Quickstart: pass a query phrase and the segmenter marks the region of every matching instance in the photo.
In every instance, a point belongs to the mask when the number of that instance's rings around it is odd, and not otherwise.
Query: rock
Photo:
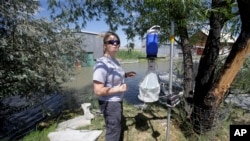
[[[237,94],[239,95],[235,94],[230,94],[225,100],[226,103],[236,104],[235,105],[247,110],[249,110],[250,104],[250,94]]]
[[[90,111],[89,107],[91,106],[91,103],[85,103],[81,104],[81,106],[83,110],[84,114],[84,118],[88,120],[89,120],[94,118],[94,116]]]

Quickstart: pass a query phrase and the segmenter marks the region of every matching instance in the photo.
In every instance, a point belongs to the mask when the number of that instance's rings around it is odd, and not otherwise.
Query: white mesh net
[[[139,86],[139,93],[138,97],[141,101],[148,102],[153,102],[158,101],[160,92],[160,85],[158,79],[157,73],[154,71],[148,71]]]

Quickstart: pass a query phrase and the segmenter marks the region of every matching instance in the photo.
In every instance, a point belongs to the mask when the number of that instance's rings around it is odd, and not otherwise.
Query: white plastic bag
[[[160,90],[160,86],[156,72],[152,71],[148,71],[145,76],[142,82],[140,83],[139,88],[139,93],[138,97],[141,101],[148,102],[153,102],[158,101],[159,97]]]

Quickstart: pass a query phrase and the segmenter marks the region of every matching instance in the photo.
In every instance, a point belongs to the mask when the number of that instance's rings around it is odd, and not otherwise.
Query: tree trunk
[[[185,110],[186,111],[188,115],[186,116],[190,116],[191,110],[190,103],[188,101],[189,98],[193,96],[193,85],[194,79],[193,70],[192,51],[191,53],[192,46],[189,42],[188,34],[187,32],[187,28],[183,27],[179,27],[178,30],[179,28],[181,35],[180,33],[181,44],[183,55],[184,73],[184,92],[185,102],[184,106]]]
[[[200,133],[206,132],[206,131],[211,129],[214,115],[215,115],[216,109],[211,101],[212,101],[216,98],[214,97],[210,97],[208,93],[211,89],[214,82],[214,77],[216,66],[216,62],[218,58],[219,54],[220,44],[220,40],[221,30],[225,22],[225,18],[222,14],[213,12],[211,12],[210,19],[210,29],[209,33],[203,54],[201,57],[195,84],[195,90],[193,99],[194,105],[191,117],[191,119],[193,123],[193,128],[195,132]],[[226,5],[224,5],[225,0],[213,0],[212,3],[212,9],[218,8],[222,8]]]
[[[216,62],[217,54],[217,49],[208,51],[209,52],[205,51],[204,57],[202,57],[199,68],[198,76],[196,82],[195,92],[194,97],[194,103],[195,105],[192,114],[192,118],[194,130],[199,133],[202,133],[207,131],[213,127],[216,113],[218,108],[224,97],[225,92],[227,91],[231,84],[241,67],[244,61],[250,52],[250,16],[247,15],[250,11],[250,1],[242,0],[238,0],[238,5],[242,23],[242,27],[240,35],[237,40],[234,44],[230,53],[224,65],[224,66],[217,79],[213,83],[214,69],[215,64],[210,61]],[[207,44],[212,44],[213,39],[217,39],[213,37],[212,39],[208,38]],[[214,33],[212,30],[216,28],[216,26],[210,26],[214,28],[210,31],[209,35]],[[215,58],[206,57],[208,53]],[[213,16],[211,16],[211,23],[213,23]],[[214,46],[207,46],[205,47],[214,48]],[[216,22],[219,18],[214,17]],[[216,52],[211,52],[209,51],[216,51]],[[219,24],[223,25],[222,22]],[[209,50],[208,48],[204,50]]]

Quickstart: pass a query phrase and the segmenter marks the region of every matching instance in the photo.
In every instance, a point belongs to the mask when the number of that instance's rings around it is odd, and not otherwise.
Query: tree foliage
[[[84,28],[87,21],[96,20],[105,20],[106,24],[109,26],[109,30],[116,31],[119,26],[123,26],[123,30],[127,35],[129,40],[137,35],[143,38],[149,28],[153,25],[160,25],[162,28],[161,32],[163,36],[160,39],[164,42],[168,41],[170,32],[170,22],[173,20],[179,23],[177,25],[186,25],[185,21],[192,21],[192,30],[198,27],[197,21],[205,20],[204,15],[205,14],[204,9],[207,9],[208,4],[204,4],[201,0],[196,0],[184,1],[180,0],[172,1],[171,0],[161,1],[162,0],[156,1],[147,0],[139,1],[125,1],[119,0],[114,2],[110,0],[98,1],[92,1],[88,0],[82,1],[66,0],[62,1],[48,0],[49,4],[49,8],[52,9],[53,13],[51,17],[54,19],[61,19],[67,23],[75,23],[76,27],[80,26]],[[176,28],[177,32],[176,33],[177,37],[179,35],[178,28]],[[188,16],[194,14],[198,16]],[[204,7],[201,6],[204,5]],[[196,23],[196,25],[193,24]]]
[[[63,24],[59,21],[50,22],[46,19],[35,19],[34,17],[39,7],[39,2],[34,0],[20,1],[8,0],[0,3],[1,8],[0,13],[0,99],[1,99],[7,96],[14,95],[28,96],[33,95],[37,92],[41,92],[48,95],[50,91],[59,90],[61,81],[68,77],[70,73],[73,68],[74,60],[84,52],[79,46],[80,40],[69,33],[69,31],[64,29]]]

